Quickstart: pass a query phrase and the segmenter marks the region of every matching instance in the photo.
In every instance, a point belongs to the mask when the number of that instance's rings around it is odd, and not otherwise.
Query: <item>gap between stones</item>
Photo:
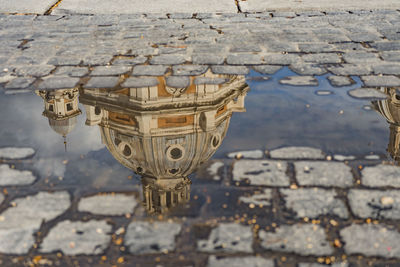
[[[44,14],[45,15],[50,15],[55,8],[63,1],[61,0],[57,0],[57,2],[50,7]]]

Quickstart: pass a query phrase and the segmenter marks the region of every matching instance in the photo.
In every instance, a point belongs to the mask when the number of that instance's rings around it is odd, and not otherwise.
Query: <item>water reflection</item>
[[[382,88],[381,90],[389,96],[386,100],[374,101],[372,103],[376,111],[378,111],[382,116],[386,118],[387,121],[390,125],[390,134],[388,146],[387,150],[393,159],[400,165],[400,95],[399,91],[395,88]]]
[[[133,88],[103,89],[80,89],[79,100],[86,110],[86,124],[90,126],[99,125],[102,141],[116,160],[142,177],[143,195],[143,201],[149,213],[162,213],[180,204],[187,202],[190,198],[190,186],[191,182],[188,177],[198,167],[209,159],[219,147],[227,132],[232,112],[244,112],[244,101],[248,88],[244,76],[232,75],[218,75],[208,72],[200,76],[191,77],[189,86],[181,88],[172,87],[167,85],[167,80],[171,77],[156,77],[158,85]],[[81,113],[78,107],[78,89],[64,89],[53,91],[37,91],[45,103],[44,115],[49,118],[49,123],[52,129],[65,137],[73,128],[76,123],[76,116]]]

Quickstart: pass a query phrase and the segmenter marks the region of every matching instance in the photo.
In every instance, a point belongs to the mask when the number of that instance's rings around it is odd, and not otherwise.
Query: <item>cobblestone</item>
[[[321,256],[333,254],[333,250],[328,241],[324,230],[320,225],[304,224],[297,224],[295,225],[282,225],[275,229],[275,232],[267,232],[263,230],[259,233],[262,247],[268,250],[300,254],[300,255],[307,256],[311,255],[316,256]]]
[[[104,215],[120,216],[133,213],[134,208],[138,205],[135,197],[122,194],[99,194],[101,195],[96,195],[88,197],[82,198],[78,204],[78,210],[82,212],[88,212],[93,214]]]
[[[374,74],[394,75],[400,75],[400,63],[385,63],[383,64],[373,65]]]
[[[16,70],[17,75],[21,76],[25,76],[42,77],[47,76],[54,68],[55,70],[55,66],[49,65],[38,65],[36,66],[32,66],[18,67]]]
[[[242,151],[232,152],[228,154],[227,155],[228,158],[235,158],[239,159],[243,158],[248,159],[258,159],[263,158],[264,154],[265,153],[261,150],[249,150],[247,151]]]
[[[211,69],[214,74],[221,74],[244,75],[248,74],[249,70],[247,67],[243,66],[212,66]]]
[[[338,87],[351,85],[355,83],[353,79],[349,77],[343,76],[329,76],[328,79],[330,83],[334,86]]]
[[[124,87],[131,88],[137,88],[146,87],[157,86],[159,83],[157,79],[153,77],[131,77],[127,79],[122,83],[123,88]]]
[[[351,97],[359,99],[363,99],[382,100],[387,99],[388,96],[384,93],[374,88],[359,88],[357,89],[349,90],[348,93]]]
[[[330,53],[320,53],[316,54],[310,54],[304,55],[301,57],[304,62],[320,63],[324,64],[331,63],[340,63],[341,61],[341,59],[339,55],[338,54]]]
[[[301,75],[322,75],[326,73],[327,71],[322,67],[318,65],[311,63],[306,63],[298,62],[291,65],[290,64],[290,69],[295,72]]]
[[[88,68],[86,67],[65,66],[64,66],[63,67],[59,67],[54,73],[54,75],[66,76],[75,77],[82,77],[88,74],[89,72]]]
[[[362,76],[361,78],[364,83],[365,86],[370,87],[382,87],[380,86],[389,87],[393,87],[400,86],[400,78],[393,76],[387,75],[389,76]]]
[[[262,64],[263,62],[261,55],[249,54],[231,54],[233,55],[228,55],[226,62],[231,65],[255,65]]]
[[[43,221],[49,221],[64,213],[70,205],[70,200],[67,192],[54,192],[56,193],[39,192],[38,194],[13,200],[14,206],[7,209],[0,215],[2,219],[0,222],[0,240],[7,240],[7,242],[0,242],[0,252],[5,253],[20,254],[27,253],[35,241],[34,240],[33,233],[38,230]]]
[[[91,77],[84,87],[87,88],[112,88],[116,86],[119,80],[119,78],[114,76],[103,76],[101,77]]]
[[[63,221],[54,226],[45,238],[40,246],[40,252],[48,253],[60,250],[66,255],[78,255],[85,254],[89,255],[94,254],[102,254],[107,247],[111,239],[110,233],[112,229],[112,227],[104,221],[97,221],[93,220],[85,222],[66,220],[68,221]]]
[[[180,89],[182,88],[186,89],[190,84],[190,78],[186,76],[168,76],[166,80],[166,82],[167,86]]]
[[[5,87],[7,89],[24,89],[30,87],[36,79],[35,78],[31,78],[20,77],[16,78],[7,83]]]
[[[131,67],[127,66],[96,66],[91,73],[91,76],[110,76],[121,75],[131,71]]]
[[[251,227],[233,223],[222,223],[212,230],[208,240],[199,240],[197,243],[197,250],[204,252],[227,252],[231,253],[238,252],[245,252],[250,253],[253,251],[252,246],[253,235]]]
[[[44,79],[39,85],[39,89],[66,89],[73,88],[78,85],[79,79],[79,78],[70,77],[62,76],[52,76],[54,77],[49,77]]]
[[[240,160],[234,163],[233,170],[233,180],[239,182],[243,180],[248,179],[250,185],[280,186],[289,186],[289,177],[286,175],[287,163],[282,161],[256,160]]]
[[[315,78],[311,76],[289,76],[284,78],[279,81],[280,83],[285,85],[302,86],[318,86],[318,80]]]
[[[268,260],[264,258],[255,256],[242,257],[222,258],[217,259],[215,256],[210,256],[208,260],[208,262],[207,266],[210,267],[223,267],[227,266],[236,267],[248,266],[255,267],[273,267],[275,266],[273,261],[272,260]]]
[[[343,163],[337,162],[327,162],[305,161],[295,162],[295,168],[296,178],[299,184],[303,186],[310,185],[328,186],[341,187],[350,187],[353,183],[353,177],[351,172],[351,168]]]
[[[368,75],[372,73],[372,70],[370,66],[366,65],[359,65],[347,64],[343,64],[339,66],[328,67],[328,70],[332,73],[336,75],[342,76],[353,75],[357,76],[362,75]]]
[[[383,164],[379,165],[370,167],[366,167],[361,171],[362,175],[362,184],[369,187],[391,187],[400,188],[400,180],[397,178],[400,177],[400,170],[397,166],[389,165],[384,165]]]
[[[16,170],[11,168],[7,165],[5,164],[1,164],[0,167],[0,186],[24,185],[28,185],[33,183],[36,179],[36,178],[32,173],[31,171],[24,171]]]
[[[322,150],[310,147],[284,147],[276,149],[275,149],[269,152],[271,158],[276,159],[324,159],[325,155],[322,151]]]
[[[196,65],[180,65],[176,66],[173,66],[172,70],[174,75],[185,76],[194,76],[203,74],[208,70],[208,66]]]
[[[272,194],[272,190],[270,189],[263,189],[265,190],[261,193],[258,193],[248,197],[247,196],[243,196],[239,197],[239,201],[245,203],[249,204],[253,204],[257,206],[263,207],[264,206],[270,206],[271,204]]]
[[[160,253],[160,252],[167,253],[173,251],[175,248],[175,240],[176,236],[180,233],[181,229],[181,225],[177,223],[161,222],[157,222],[151,223],[147,222],[135,221],[129,224],[125,238],[124,244],[129,248],[129,252],[135,254]],[[153,233],[157,233],[156,235]]]
[[[398,246],[400,238],[400,233],[387,227],[384,225],[376,225],[370,224],[358,225],[354,224],[348,227],[347,227],[340,231],[340,235],[345,243],[344,249],[347,254],[361,254],[367,256],[390,258],[400,258],[400,247]]]
[[[197,77],[196,79],[195,77],[195,82],[193,82],[197,85],[206,84],[223,84],[227,82],[228,80],[225,78],[217,78],[201,77]]]
[[[260,65],[256,66],[253,66],[253,69],[258,72],[264,74],[273,74],[275,73],[282,68],[282,66],[268,65]]]
[[[173,65],[182,64],[186,62],[186,59],[184,55],[168,54],[163,54],[165,55],[161,55],[153,57],[150,61],[150,64],[169,65]]]
[[[0,158],[3,159],[23,159],[31,157],[35,154],[35,150],[31,148],[27,147],[4,147],[0,148]]]
[[[339,200],[336,193],[332,190],[328,190],[317,188],[303,188],[295,190],[289,189],[281,189],[280,191],[283,195],[285,200],[285,204],[286,208],[295,212],[298,218],[308,217],[309,218],[316,218],[321,215],[335,215],[339,217],[344,219],[348,218],[348,212],[346,207],[343,201]]]
[[[169,67],[161,65],[157,66],[153,66],[141,65],[140,66],[136,66],[134,67],[132,75],[139,76],[162,76],[167,72],[168,68]]]

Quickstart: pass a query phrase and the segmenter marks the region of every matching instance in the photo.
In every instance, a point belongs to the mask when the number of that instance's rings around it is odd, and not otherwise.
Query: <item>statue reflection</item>
[[[387,150],[393,159],[400,165],[400,92],[395,88],[382,88],[381,90],[388,95],[388,99],[377,101],[373,101],[372,103],[375,110],[379,112],[382,116],[386,118],[387,121],[390,125],[390,135],[389,142]]]
[[[180,204],[187,202],[190,198],[190,188],[191,182],[188,177],[198,166],[205,162],[216,152],[227,132],[232,113],[245,111],[244,106],[244,99],[248,90],[244,76],[218,75],[208,72],[200,76],[190,78],[190,85],[184,88],[174,88],[166,85],[166,77],[151,78],[156,80],[157,85],[134,88],[123,88],[111,90],[101,89],[82,89],[79,99],[86,109],[87,125],[98,125],[101,131],[102,141],[116,160],[142,177],[143,195],[145,205],[149,213],[163,213]]]

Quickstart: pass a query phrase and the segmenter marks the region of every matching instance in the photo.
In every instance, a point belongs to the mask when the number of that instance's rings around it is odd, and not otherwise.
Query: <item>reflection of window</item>
[[[95,108],[95,115],[99,115],[101,112],[100,108],[97,106]]]
[[[132,153],[131,148],[127,145],[125,145],[123,150],[123,154],[127,157],[129,157]]]
[[[211,144],[213,148],[217,148],[220,143],[220,139],[221,139],[219,135],[215,135],[212,137]]]
[[[73,110],[71,103],[69,103],[65,106],[67,107],[67,111],[69,111]]]
[[[183,158],[184,154],[184,148],[180,145],[170,145],[172,146],[168,147],[166,154],[167,154],[168,159],[173,161],[177,161]]]
[[[49,106],[49,111],[53,111],[52,112],[54,111],[54,107],[51,103]]]

